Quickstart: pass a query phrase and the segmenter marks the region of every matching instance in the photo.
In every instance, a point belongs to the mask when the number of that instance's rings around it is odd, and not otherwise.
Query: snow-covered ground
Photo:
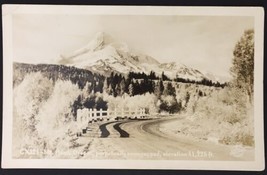
[[[241,143],[234,145],[227,145],[222,143],[220,139],[220,133],[217,132],[219,131],[214,130],[214,126],[218,126],[216,124],[211,122],[212,123],[207,124],[204,126],[200,124],[197,122],[192,121],[188,115],[186,114],[182,114],[184,115],[179,115],[177,120],[177,117],[171,117],[176,119],[165,122],[161,124],[160,130],[161,132],[171,136],[171,137],[184,138],[190,138],[202,143],[212,144],[224,147],[224,149],[229,149],[229,154],[234,157],[252,158],[254,154],[254,147],[252,146],[246,146],[241,144]]]

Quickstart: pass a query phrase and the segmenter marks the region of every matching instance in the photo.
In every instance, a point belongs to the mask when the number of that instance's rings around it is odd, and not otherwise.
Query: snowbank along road
[[[179,160],[234,160],[238,161],[243,160],[254,160],[253,148],[248,148],[236,149],[236,147],[227,145],[217,144],[207,141],[201,141],[180,134],[168,132],[163,128],[167,124],[176,120],[182,120],[181,118],[175,117],[165,117],[167,118],[140,120],[129,120],[113,121],[105,123],[99,123],[99,126],[89,131],[80,138],[82,142],[85,142],[87,146],[83,152],[87,152],[78,158],[103,159],[150,159]]]

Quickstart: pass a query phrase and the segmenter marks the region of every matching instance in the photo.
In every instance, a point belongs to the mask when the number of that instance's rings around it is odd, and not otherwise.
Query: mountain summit
[[[193,80],[199,81],[205,78],[207,78],[204,74],[197,70],[186,66],[182,64],[174,62],[168,63],[160,63],[154,58],[145,54],[138,53],[131,51],[127,44],[123,42],[117,41],[108,34],[102,32],[98,32],[87,45],[79,49],[74,51],[69,54],[62,54],[60,59],[57,61],[59,64],[63,64],[76,67],[91,70],[103,74],[110,74],[111,72],[115,72],[123,74],[126,74],[131,71],[134,72],[143,72],[148,74],[152,71],[159,75],[163,72],[170,78],[176,78],[176,77]]]

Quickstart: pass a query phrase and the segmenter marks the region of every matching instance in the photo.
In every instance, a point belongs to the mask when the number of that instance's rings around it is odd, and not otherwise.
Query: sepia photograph
[[[4,103],[7,109],[3,121],[3,136],[4,142],[2,159],[7,167],[30,167],[22,162],[33,162],[33,167],[51,167],[76,167],[91,168],[95,167],[112,168],[112,163],[119,164],[114,166],[122,168],[182,169],[227,169],[227,164],[236,164],[228,169],[262,169],[264,165],[263,136],[262,88],[263,74],[262,66],[263,58],[262,42],[263,34],[263,11],[258,8],[216,8],[138,7],[48,6],[8,5],[3,8],[4,64],[9,73],[4,74]],[[141,162],[142,166],[134,166]],[[68,164],[61,163],[68,160]]]

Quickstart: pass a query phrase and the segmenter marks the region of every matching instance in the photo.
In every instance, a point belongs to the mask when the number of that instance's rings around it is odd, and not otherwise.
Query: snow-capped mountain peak
[[[106,34],[103,32],[98,32],[92,39],[90,42],[83,47],[79,49],[78,49],[73,52],[69,54],[63,55],[61,56],[65,59],[71,59],[79,56],[88,52],[93,52],[102,49],[104,45],[106,45],[112,42],[112,37],[107,34]]]
[[[117,41],[108,34],[102,32],[98,32],[87,45],[68,54],[62,54],[57,62],[61,64],[65,64],[91,70],[103,74],[109,74],[112,72],[117,72],[123,74],[128,74],[130,71],[135,72],[139,72],[150,73],[150,71],[154,71],[156,74],[160,75],[162,72],[170,78],[181,78],[200,81],[204,78],[208,78],[204,74],[197,70],[186,66],[186,65],[177,62],[161,63],[154,58],[145,54],[133,52],[125,42]]]

